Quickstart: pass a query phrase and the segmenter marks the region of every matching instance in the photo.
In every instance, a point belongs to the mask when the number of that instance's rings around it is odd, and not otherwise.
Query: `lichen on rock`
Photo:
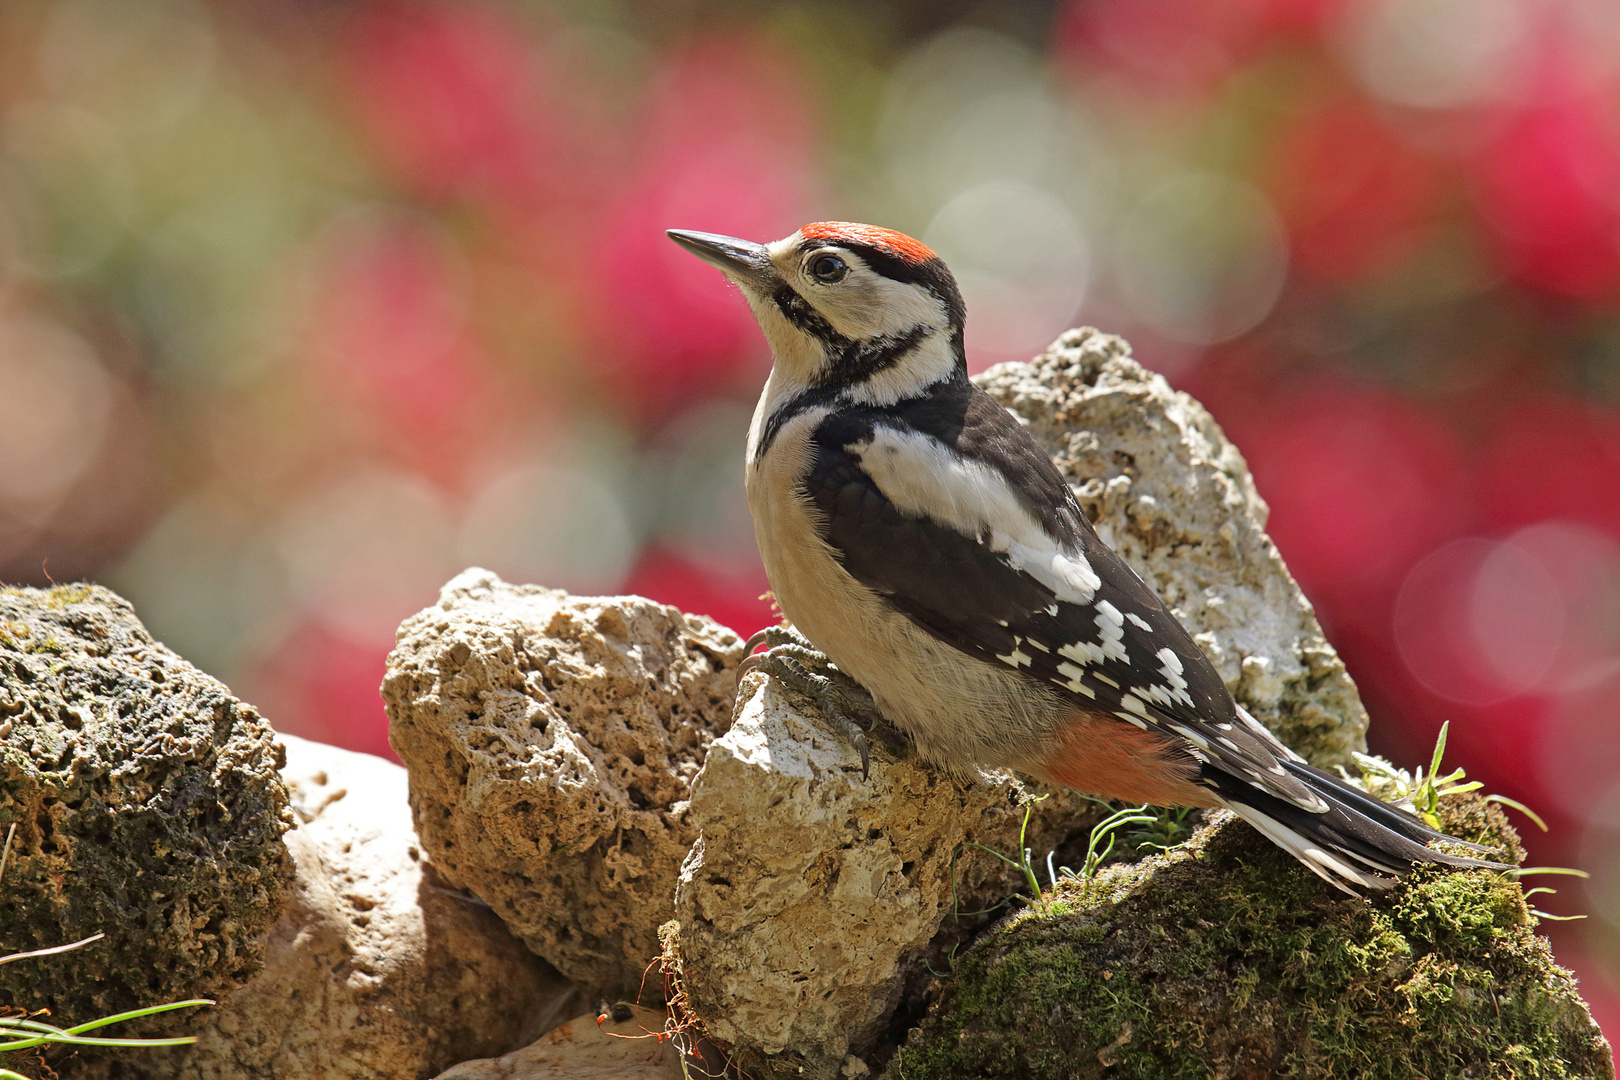
[[[673,914],[675,875],[697,833],[688,821],[689,784],[702,766],[709,746],[728,726],[743,640],[711,620],[637,597],[575,597],[559,590],[508,584],[486,570],[471,569],[446,584],[436,604],[403,623],[382,684],[393,746],[409,770],[411,807],[420,837],[440,874],[483,899],[526,944],[571,979],[607,994],[635,996],[647,965],[660,954],[656,928]]]
[[[153,640],[127,602],[100,586],[70,585],[50,589],[0,588],[0,844],[15,825],[0,891],[0,955],[57,946],[104,933],[102,941],[48,958],[11,963],[0,980],[0,1006],[51,1010],[52,1022],[73,1024],[123,1010],[191,997],[224,997],[260,969],[266,933],[282,907],[293,869],[281,835],[291,824],[286,790],[277,771],[283,760],[268,723],[220,684]]]
[[[1315,1080],[1411,1080],[1416,1077],[1563,1078],[1593,1080],[1614,1076],[1609,1048],[1576,991],[1573,976],[1556,965],[1515,880],[1499,873],[1420,868],[1389,892],[1366,900],[1340,896],[1231,815],[1220,811],[1186,845],[1139,863],[1106,867],[1094,878],[1060,885],[1049,915],[1029,909],[985,934],[939,985],[937,1001],[883,1075],[894,1080],[977,1077],[1149,1080],[1276,1075]],[[1505,848],[1516,862],[1523,855],[1500,809],[1471,794],[1441,801],[1443,824],[1456,835]]]
[[[1166,602],[1214,664],[1238,701],[1288,745],[1320,767],[1351,764],[1351,752],[1365,750],[1366,714],[1343,663],[1324,636],[1312,610],[1264,530],[1268,512],[1239,453],[1202,405],[1132,359],[1125,340],[1087,327],[1068,331],[1032,362],[1000,364],[975,378],[981,387],[1020,417],[1064,473],[1098,532]]]

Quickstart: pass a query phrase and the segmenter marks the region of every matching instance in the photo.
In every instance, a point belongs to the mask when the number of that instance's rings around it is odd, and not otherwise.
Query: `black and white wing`
[[[1210,662],[1150,588],[1097,538],[1055,466],[1010,415],[966,382],[956,403],[936,397],[883,410],[844,410],[827,417],[815,431],[812,462],[801,486],[821,515],[824,535],[847,571],[933,635],[974,657],[1018,670],[1103,713],[1177,741],[1202,764],[1197,782],[1329,883],[1346,892],[1387,887],[1416,862],[1499,868],[1497,864],[1435,852],[1426,842],[1455,839],[1303,762],[1235,704]]]
[[[950,444],[918,425],[919,417],[845,411],[823,421],[815,434],[815,459],[802,485],[823,517],[826,538],[849,573],[932,634],[979,659],[1012,667],[1120,720],[1173,737],[1206,765],[1240,778],[1306,810],[1325,810],[1320,798],[1281,764],[1301,761],[1235,705],[1217,672],[1175,617],[1119,556],[1100,542],[1052,461],[1005,410],[977,390],[960,429],[945,432]]]

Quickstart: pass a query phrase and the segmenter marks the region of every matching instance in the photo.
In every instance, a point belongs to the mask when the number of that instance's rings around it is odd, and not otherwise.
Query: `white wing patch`
[[[1124,662],[1129,662],[1129,657],[1124,645],[1123,633],[1125,624],[1123,616],[1116,606],[1105,600],[1097,603],[1095,621],[1100,633],[1100,647],[1102,656]]]
[[[1154,684],[1141,687],[1138,692],[1145,698],[1167,707],[1173,703],[1180,704],[1188,708],[1197,708],[1188,690],[1189,685],[1185,678],[1181,659],[1170,647],[1163,647],[1154,654],[1161,662],[1159,673],[1166,681],[1162,684]]]
[[[1066,681],[1059,683],[1059,685],[1090,698],[1096,698],[1096,692],[1083,681],[1084,672],[1073,664],[1066,662],[1060,662],[1057,666],[1058,673],[1064,677]]]
[[[1016,669],[1020,667],[1028,668],[1032,666],[1032,657],[1022,651],[1023,639],[1015,637],[1015,647],[1009,655],[997,654],[997,659]]]
[[[1066,553],[1056,549],[1056,545],[1042,530],[1040,535],[1049,547],[1031,546],[997,532],[992,533],[991,544],[992,550],[1005,551],[1013,566],[1035,578],[1062,599],[1072,603],[1089,603],[1102,583],[1084,556],[1077,552]]]
[[[1084,555],[1065,549],[1029,514],[1005,478],[987,465],[961,457],[937,438],[878,424],[870,439],[845,446],[845,451],[857,457],[882,494],[901,512],[935,521],[969,537],[988,537],[988,548],[1006,556],[1011,565],[1051,590],[1059,600],[1076,604],[1090,604],[1102,582]]]
[[[1096,603],[1094,620],[1100,635],[1096,642],[1072,641],[1059,648],[1059,654],[1084,665],[1099,665],[1108,660],[1129,663],[1129,656],[1124,646],[1124,618],[1115,605],[1106,600]]]

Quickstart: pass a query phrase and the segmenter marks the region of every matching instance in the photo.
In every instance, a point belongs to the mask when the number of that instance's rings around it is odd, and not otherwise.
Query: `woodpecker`
[[[1229,808],[1331,885],[1353,895],[1388,887],[1418,863],[1477,868],[1501,865],[1436,851],[1429,842],[1456,840],[1304,761],[1241,708],[1191,636],[1144,581],[1097,536],[1057,467],[1011,414],[968,380],[964,346],[965,305],[950,270],[927,246],[896,231],[855,223],[818,221],[770,245],[689,230],[668,230],[669,237],[741,287],[775,358],[747,436],[746,491],[764,566],[780,609],[795,630],[772,637],[780,674],[805,676],[804,658],[824,658],[868,692],[882,718],[904,734],[922,757],[949,769],[1005,767],[1091,795],[1135,803]]]

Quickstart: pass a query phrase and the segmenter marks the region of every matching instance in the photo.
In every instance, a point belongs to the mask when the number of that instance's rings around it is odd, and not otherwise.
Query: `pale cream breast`
[[[810,466],[811,437],[827,409],[811,409],[782,425],[767,456],[756,462],[751,454],[765,417],[757,414],[747,469],[747,493],[759,547],[774,594],[785,617],[839,667],[869,689],[886,718],[911,735],[923,757],[948,766],[1005,765],[1029,769],[1035,765],[1020,750],[1028,746],[1032,754],[1072,707],[1017,673],[980,661],[933,637],[848,573],[822,535],[817,509],[799,490],[798,482]]]

